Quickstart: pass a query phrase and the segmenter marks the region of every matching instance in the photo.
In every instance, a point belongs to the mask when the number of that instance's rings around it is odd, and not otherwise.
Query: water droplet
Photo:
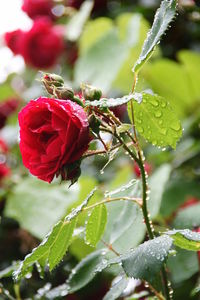
[[[144,131],[144,129],[142,127],[138,126],[137,128],[139,132],[139,133],[143,133]]]
[[[151,106],[158,107],[159,103],[156,99],[152,98],[150,101],[150,103],[153,105]]]
[[[156,118],[160,118],[162,116],[162,112],[158,110],[158,111],[155,112],[154,115]]]
[[[161,103],[161,107],[164,108],[167,106],[167,102],[163,101]]]
[[[159,125],[162,125],[163,124],[163,120],[159,120],[158,124],[159,122]]]
[[[182,128],[181,127],[180,123],[177,122],[175,123],[176,122],[170,124],[170,128],[176,131],[178,131]]]

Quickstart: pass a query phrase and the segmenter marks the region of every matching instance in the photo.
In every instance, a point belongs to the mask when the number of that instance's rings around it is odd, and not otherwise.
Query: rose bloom
[[[37,68],[48,68],[54,65],[57,59],[63,51],[64,47],[63,39],[61,31],[59,26],[52,26],[51,22],[45,18],[37,19],[34,23],[31,29],[22,36],[21,43],[21,53],[24,58],[26,63],[31,65]]]
[[[25,0],[23,1],[22,10],[32,19],[34,19],[40,16],[47,16],[53,19],[52,9],[53,7],[53,1],[51,0]]]
[[[22,55],[26,63],[36,68],[44,68],[44,69],[52,67],[56,62],[56,61],[63,51],[64,49],[63,33],[61,27],[62,26],[54,26],[48,18],[39,18],[33,22],[32,28],[28,31],[17,31],[6,33],[4,37],[7,46],[12,50],[14,54],[18,54]]]
[[[31,100],[22,110],[19,114],[20,136],[20,148],[24,165],[29,169],[30,173],[45,181],[50,183],[56,174],[56,176],[63,173],[63,169],[68,165],[80,159],[82,155],[87,149],[90,141],[89,130],[89,125],[87,116],[82,107],[75,103],[69,100],[61,100],[43,97],[41,97],[35,100]]]
[[[21,50],[20,51],[21,47],[21,38],[24,32],[21,30],[20,29],[10,32],[5,33],[4,39],[6,44],[12,51],[15,55],[20,54]]]

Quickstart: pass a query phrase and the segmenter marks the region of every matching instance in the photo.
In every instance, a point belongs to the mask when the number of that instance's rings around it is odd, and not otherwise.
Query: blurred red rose
[[[36,20],[33,25],[31,29],[22,36],[21,43],[21,53],[24,58],[26,63],[31,65],[37,68],[48,68],[52,66],[56,63],[57,58],[59,57],[62,52],[64,48],[64,44],[61,29],[60,31],[60,26],[53,26],[49,20],[45,18],[41,18]]]
[[[65,168],[67,164],[70,164],[80,159],[82,155],[88,148],[90,139],[89,132],[89,126],[86,114],[81,106],[69,100],[61,100],[41,97],[36,100],[31,100],[27,105],[19,114],[20,136],[20,148],[24,165],[29,169],[30,173],[45,181],[50,183],[56,175],[62,174],[63,168]]]
[[[19,54],[21,53],[20,49],[21,45],[21,38],[24,32],[21,30],[20,29],[10,32],[5,33],[4,39],[6,44],[12,51],[15,55]]]
[[[5,124],[8,117],[15,111],[16,111],[17,108],[19,104],[19,100],[14,98],[12,99],[8,99],[7,101],[0,103],[0,129],[4,127]]]
[[[137,163],[134,163],[134,165],[133,169],[136,176],[137,177],[139,178],[141,176],[141,172],[139,167]],[[144,164],[144,168],[147,174],[150,175],[152,172],[152,167],[149,163],[145,162]]]
[[[4,163],[1,163],[0,161],[0,181],[2,181],[5,177],[9,176],[11,171],[9,167]]]
[[[13,52],[14,54],[18,54],[22,55],[26,63],[36,68],[48,68],[53,66],[58,58],[60,56],[64,49],[63,31],[61,26],[54,26],[48,18],[42,17],[35,20],[31,29],[27,31],[17,31],[6,33],[4,38],[7,45]]]
[[[25,0],[23,1],[22,10],[32,19],[34,19],[41,16],[47,16],[51,18],[53,18],[54,17],[52,13],[53,1],[51,0]]]
[[[4,141],[4,139],[3,141],[0,137],[0,153],[6,154],[8,151],[8,146],[7,145]]]

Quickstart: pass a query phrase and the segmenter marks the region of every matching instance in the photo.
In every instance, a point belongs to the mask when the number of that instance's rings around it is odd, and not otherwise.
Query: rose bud
[[[24,33],[25,32],[19,29],[11,32],[6,32],[4,36],[5,43],[7,47],[11,49],[11,50],[15,55],[20,54],[21,54],[21,39]]]
[[[31,29],[23,34],[21,40],[21,49],[20,53],[23,57],[26,63],[36,68],[44,68],[44,69],[52,67],[56,62],[59,56],[60,56],[64,49],[63,33],[60,26],[53,26],[49,20],[45,18],[36,19]]]
[[[82,84],[81,88],[83,93],[83,98],[84,96],[85,100],[91,100],[89,101],[99,100],[101,98],[102,94],[101,90],[96,88],[96,87],[86,84]]]
[[[20,136],[20,148],[24,165],[29,169],[30,173],[45,181],[50,183],[53,179],[55,175],[57,176],[62,173],[65,166],[80,160],[83,154],[88,148],[90,140],[89,127],[87,116],[82,107],[75,103],[69,100],[63,100],[41,97],[35,100],[31,100],[22,110],[19,114]]]
[[[141,172],[139,167],[137,163],[134,163],[134,167],[133,169],[136,176],[137,177],[139,178],[141,176]],[[150,175],[152,172],[152,167],[149,163],[145,162],[144,164],[144,168],[147,174]]]
[[[38,17],[45,16],[54,19],[54,15],[52,14],[53,2],[52,0],[23,0],[22,10],[32,19],[36,19]]]

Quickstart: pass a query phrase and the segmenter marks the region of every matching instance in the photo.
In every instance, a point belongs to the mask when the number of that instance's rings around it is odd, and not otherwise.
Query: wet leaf
[[[192,251],[199,251],[200,249],[200,233],[194,232],[188,229],[183,229],[185,230],[175,230],[167,231],[166,234],[167,234],[174,240],[174,244],[180,248]]]
[[[94,208],[91,213],[87,222],[86,229],[86,236],[85,238],[87,243],[95,247],[99,241],[102,236],[104,232],[107,221],[107,210],[105,205],[103,204]]]
[[[176,148],[176,144],[182,135],[182,128],[180,122],[169,103],[164,98],[157,95],[153,95],[145,93],[142,93],[142,99],[141,103],[137,103],[136,101],[132,101],[135,120],[135,125],[138,131],[145,139],[151,143],[156,146],[162,147],[171,146],[172,148]],[[132,116],[131,103],[128,103],[128,111],[129,117],[132,121]]]
[[[173,19],[175,17],[177,1],[175,0],[163,0],[160,7],[157,11],[155,15],[153,24],[148,34],[143,46],[142,51],[139,58],[135,64],[133,68],[133,72],[138,72],[144,64],[150,57],[156,45],[159,43],[162,36],[167,29],[170,23]]]

